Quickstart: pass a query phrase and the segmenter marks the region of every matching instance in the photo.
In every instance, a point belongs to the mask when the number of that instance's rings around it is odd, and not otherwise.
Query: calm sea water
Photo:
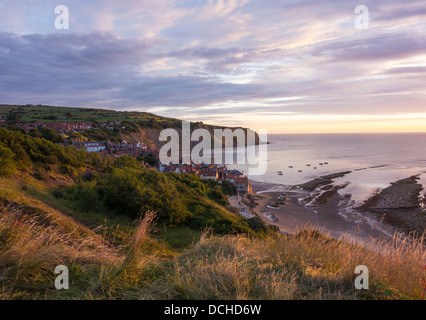
[[[302,183],[323,175],[349,170],[353,172],[343,177],[335,180],[335,184],[351,183],[345,188],[340,190],[340,194],[351,194],[353,201],[360,202],[368,198],[379,189],[389,186],[391,182],[414,175],[420,174],[420,181],[426,190],[426,133],[396,133],[394,134],[305,134],[283,135],[268,135],[268,142],[267,172],[263,175],[257,176],[249,176],[249,179],[262,182],[268,182],[286,185],[292,185]],[[247,167],[234,165],[233,167],[247,171]],[[283,175],[278,175],[277,171],[282,171]],[[319,165],[327,161],[328,164]]]

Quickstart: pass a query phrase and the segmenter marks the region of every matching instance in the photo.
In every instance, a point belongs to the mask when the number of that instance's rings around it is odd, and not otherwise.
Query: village
[[[29,122],[15,123],[16,126],[25,130],[25,131],[29,131],[33,129],[42,128],[49,128],[53,130],[57,133],[67,133],[78,132],[86,130],[104,128],[108,130],[114,130],[114,126],[120,126],[121,130],[126,127],[122,126],[120,121],[100,122],[99,123],[85,122],[61,121],[57,121],[55,122]],[[0,123],[6,124],[6,120],[4,120]]]
[[[197,164],[192,162],[176,164],[164,164],[159,161],[159,155],[158,150],[154,147],[141,142],[133,144],[124,140],[120,143],[108,141],[82,141],[78,138],[72,138],[63,144],[72,146],[79,150],[85,150],[89,152],[97,152],[103,157],[107,156],[113,159],[123,156],[129,156],[137,159],[141,159],[145,156],[150,155],[155,159],[155,163],[149,164],[145,162],[143,164],[153,170],[161,172],[174,172],[180,174],[194,174],[199,176],[203,179],[210,179],[220,183],[227,181],[233,185],[238,193],[244,194],[248,194],[252,193],[252,188],[247,178],[242,171],[234,170],[228,170],[226,166],[218,166],[214,164]],[[87,122],[58,121],[56,122],[29,122],[15,123],[16,126],[28,132],[34,129],[41,128],[49,128],[60,134],[74,133],[92,129],[103,128],[109,130],[113,130],[115,125],[125,129],[121,121],[114,121],[97,123]],[[4,122],[0,122],[0,126],[6,124],[5,120]]]
[[[194,174],[199,176],[203,179],[211,179],[220,183],[227,181],[233,185],[238,193],[244,194],[248,194],[252,193],[252,188],[247,178],[244,173],[238,170],[228,170],[226,166],[218,166],[214,164],[196,164],[191,161],[186,164],[169,164],[165,165],[160,163],[159,168],[159,172],[175,172],[179,174]]]
[[[89,152],[98,152],[102,157],[107,156],[111,158],[115,158],[126,155],[135,158],[139,158],[149,154],[154,156],[156,160],[154,165],[144,164],[154,170],[161,172],[174,172],[178,174],[194,174],[199,176],[203,179],[210,179],[220,183],[227,181],[233,185],[238,193],[244,194],[248,194],[252,193],[252,189],[247,177],[241,171],[235,170],[230,170],[225,166],[218,166],[214,164],[204,164],[206,163],[196,164],[191,161],[184,164],[164,164],[159,161],[158,151],[141,142],[134,144],[127,143],[124,139],[121,143],[115,143],[108,141],[83,142],[76,140],[71,143],[77,150],[84,149]]]

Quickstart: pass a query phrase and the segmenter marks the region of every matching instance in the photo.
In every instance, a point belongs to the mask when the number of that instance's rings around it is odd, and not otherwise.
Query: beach
[[[337,191],[345,186],[333,185],[334,179],[343,176],[350,172],[343,172],[317,178],[298,186],[293,186],[251,181],[254,192],[252,196],[252,210],[267,223],[278,227],[284,233],[294,234],[303,229],[311,227],[319,229],[334,238],[349,237],[354,240],[364,242],[374,238],[389,239],[397,232],[403,232],[407,234],[413,231],[420,233],[425,229],[426,221],[425,214],[419,205],[417,197],[421,189],[414,178],[401,180],[394,183],[369,199],[361,207],[349,208],[346,199]]]
[[[272,135],[269,141],[267,157],[265,161],[266,173],[256,176],[250,174],[248,168],[243,166],[235,168],[243,172],[247,172],[253,189],[252,201],[247,202],[252,213],[262,218],[265,222],[278,226],[283,232],[294,233],[308,225],[322,229],[334,237],[346,235],[362,240],[374,238],[392,237],[395,233],[407,235],[415,233],[422,234],[426,229],[426,158],[419,151],[419,145],[426,145],[426,134],[355,134],[339,135],[333,134],[313,135]]]

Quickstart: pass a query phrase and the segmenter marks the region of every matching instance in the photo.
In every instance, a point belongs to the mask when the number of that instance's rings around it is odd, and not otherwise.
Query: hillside
[[[423,241],[397,238],[390,244],[377,242],[372,245],[353,244],[346,240],[336,240],[309,228],[293,236],[280,234],[277,229],[266,225],[259,218],[245,219],[229,208],[227,196],[234,192],[230,185],[201,180],[198,176],[161,173],[143,167],[140,162],[126,156],[115,159],[102,158],[96,153],[80,151],[20,131],[0,128],[0,299],[420,299],[422,294],[422,263],[425,255]],[[371,271],[369,291],[357,291],[354,287],[354,269],[359,264],[369,265]],[[70,271],[70,290],[56,290],[53,285],[55,279],[54,268],[59,265],[66,265]]]
[[[94,128],[80,133],[71,135],[77,137],[94,141],[101,140],[120,141],[125,140],[131,143],[143,142],[149,144],[155,145],[158,150],[165,143],[158,140],[161,130],[168,128],[175,128],[181,135],[182,121],[177,119],[158,116],[151,113],[127,111],[117,111],[105,109],[81,108],[61,107],[38,105],[0,105],[0,120],[6,121],[11,124],[18,123],[41,122],[89,122],[94,124]],[[213,139],[213,129],[223,129],[227,127],[204,124],[201,122],[191,122],[191,130],[203,128],[209,131]],[[119,125],[103,126],[111,122],[119,122]],[[256,133],[256,144],[260,142]],[[241,128],[246,131],[251,129]],[[233,130],[238,128],[229,128]]]

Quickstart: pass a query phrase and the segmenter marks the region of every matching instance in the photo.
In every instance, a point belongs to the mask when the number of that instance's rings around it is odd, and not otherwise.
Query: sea
[[[288,186],[300,184],[325,175],[346,171],[352,172],[334,180],[334,184],[339,185],[347,184],[347,186],[339,190],[340,195],[350,195],[354,205],[361,204],[377,192],[391,185],[391,183],[418,174],[420,184],[424,187],[423,192],[426,192],[426,133],[365,133],[361,134],[280,134],[268,135],[268,139],[266,163],[266,172],[261,175],[249,175],[249,181],[265,182]],[[249,171],[246,165],[229,165],[227,167],[245,171],[246,176]],[[281,171],[282,175],[277,173]]]

